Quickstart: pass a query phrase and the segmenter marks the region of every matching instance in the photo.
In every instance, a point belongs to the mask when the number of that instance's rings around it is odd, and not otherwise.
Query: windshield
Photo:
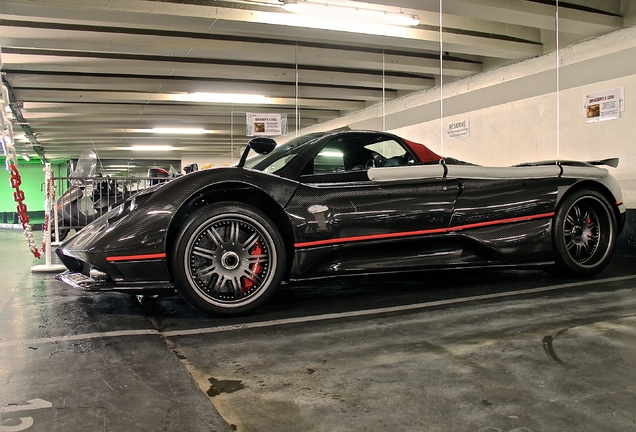
[[[80,177],[85,178],[90,177],[94,177],[96,173],[97,159],[96,153],[90,150],[83,150],[78,160],[76,167],[71,176],[74,177]]]
[[[254,169],[269,173],[277,171],[285,166],[295,157],[308,147],[308,144],[325,134],[325,132],[302,135],[284,144],[277,146],[271,153],[264,155],[257,155],[248,159],[245,163],[245,167]]]

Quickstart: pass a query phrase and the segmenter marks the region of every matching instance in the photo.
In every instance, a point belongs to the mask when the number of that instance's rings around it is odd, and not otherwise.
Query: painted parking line
[[[9,341],[0,341],[0,348],[21,345],[31,345],[63,342],[68,341],[85,340],[103,338],[146,335],[158,335],[162,334],[158,330],[152,329],[148,329],[146,330],[126,330],[106,332],[89,333],[73,335],[67,335],[55,337],[39,338],[19,340]]]
[[[187,330],[180,330],[161,332],[164,337],[182,336],[225,332],[248,329],[264,328],[282,325],[307,323],[347,318],[351,318],[385,314],[389,313],[419,310],[441,306],[464,303],[475,301],[510,297],[558,290],[589,285],[617,282],[636,279],[636,275],[631,275],[590,281],[577,282],[520,290],[450,299],[398,306],[371,309],[337,313],[306,316],[260,322],[203,328]]]
[[[336,313],[306,316],[258,322],[182,330],[166,331],[162,332],[153,329],[139,330],[128,330],[80,334],[74,335],[54,337],[7,341],[0,341],[0,348],[22,345],[31,345],[80,340],[133,336],[145,336],[150,335],[166,337],[173,337],[219,333],[250,329],[256,329],[293,324],[297,324],[379,315],[390,313],[420,310],[441,306],[465,303],[476,301],[512,297],[559,290],[577,287],[625,281],[636,279],[636,274],[595,280],[580,281],[542,287],[449,299],[413,304]]]

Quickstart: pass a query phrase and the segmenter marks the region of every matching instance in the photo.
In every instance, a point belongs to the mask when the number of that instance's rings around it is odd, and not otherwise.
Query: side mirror
[[[270,153],[276,146],[277,144],[275,140],[271,138],[265,137],[258,137],[252,139],[248,142],[248,146],[256,152],[263,155]]]
[[[259,154],[264,155],[268,154],[275,148],[277,144],[275,140],[271,138],[265,137],[257,137],[251,139],[248,143],[242,155],[237,167],[243,167],[249,153],[250,149],[252,149]]]

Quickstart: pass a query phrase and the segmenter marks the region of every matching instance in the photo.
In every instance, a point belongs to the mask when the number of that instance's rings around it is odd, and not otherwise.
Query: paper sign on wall
[[[247,125],[246,136],[279,136],[287,133],[287,114],[246,113],[247,119]]]
[[[620,87],[596,93],[585,96],[585,119],[586,123],[590,123],[616,119],[620,118]]]
[[[469,119],[465,119],[465,120],[453,122],[449,123],[446,128],[446,133],[448,137],[453,139],[466,138],[470,137],[470,126]]]

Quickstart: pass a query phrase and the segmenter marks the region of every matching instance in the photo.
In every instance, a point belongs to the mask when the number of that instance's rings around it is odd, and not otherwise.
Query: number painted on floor
[[[35,399],[27,400],[27,405],[12,405],[4,407],[0,407],[0,413],[9,412],[13,412],[31,410],[50,408],[52,407],[52,403],[42,399]]]
[[[28,400],[26,405],[13,405],[4,407],[0,407],[0,414],[5,413],[11,413],[15,412],[51,408],[53,403],[37,398],[39,399],[34,399]],[[29,429],[34,423],[34,419],[31,417],[21,417],[18,419],[20,423],[16,425],[4,425],[0,424],[0,432],[17,432]],[[5,418],[2,420],[8,420],[11,418]],[[0,415],[0,419],[5,416]]]
[[[24,417],[19,419],[21,424],[10,426],[4,426],[0,425],[0,432],[17,432],[26,430],[31,427],[34,423],[33,417]]]

